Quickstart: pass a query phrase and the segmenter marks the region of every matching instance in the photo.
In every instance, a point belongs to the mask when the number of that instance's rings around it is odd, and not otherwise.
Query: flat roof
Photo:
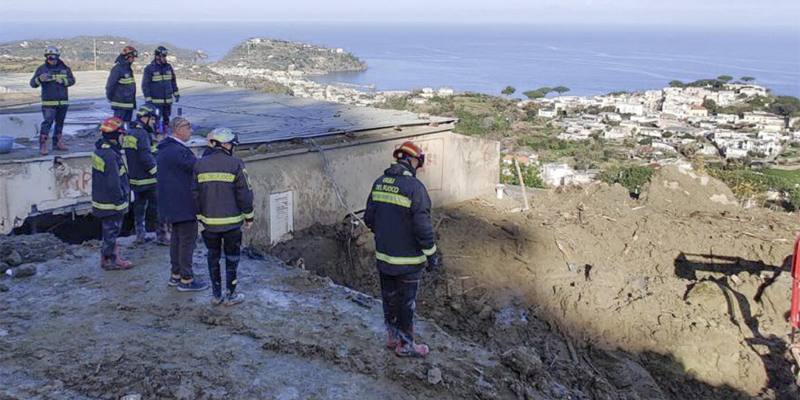
[[[273,95],[255,91],[191,81],[179,81],[181,88],[181,102],[173,105],[172,115],[177,117],[179,108],[183,116],[192,122],[196,134],[191,143],[198,146],[205,145],[204,133],[216,127],[227,127],[238,133],[242,144],[260,144],[334,135],[353,132],[365,132],[387,128],[416,126],[424,130],[427,125],[433,131],[442,131],[437,125],[454,122],[455,118],[433,117],[421,117],[415,113],[335,103],[283,95]],[[102,94],[103,87],[96,81],[103,80],[105,75],[97,72],[79,73],[77,77],[79,83],[86,82],[84,89],[71,91],[71,106],[65,129],[65,141],[70,150],[66,152],[52,152],[46,157],[76,155],[93,151],[99,133],[86,130],[113,114]],[[0,163],[39,158],[37,139],[28,132],[23,132],[22,137],[17,138],[15,148],[11,153],[0,155]],[[16,114],[10,108],[0,108],[3,118],[23,117],[29,121],[42,119],[37,105],[19,108],[20,113]],[[24,88],[21,82],[11,86],[20,93]],[[29,76],[21,75],[12,82],[22,79],[28,80]]]

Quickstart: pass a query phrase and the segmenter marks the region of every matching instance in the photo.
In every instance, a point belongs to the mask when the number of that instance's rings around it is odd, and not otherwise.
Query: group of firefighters
[[[254,194],[243,161],[234,156],[239,136],[227,128],[216,128],[209,133],[202,157],[198,159],[188,145],[192,132],[191,122],[180,116],[170,119],[171,105],[180,99],[174,71],[167,61],[168,50],[159,46],[154,53],[154,60],[145,68],[142,87],[147,102],[137,109],[135,80],[131,66],[139,52],[129,45],[121,51],[108,77],[106,93],[114,114],[100,124],[101,137],[92,156],[92,207],[94,216],[100,219],[102,232],[101,267],[105,270],[127,270],[134,265],[121,256],[117,242],[132,196],[136,244],[152,242],[170,247],[171,272],[167,284],[181,292],[202,291],[210,286],[193,275],[192,257],[200,223],[203,228],[201,234],[207,249],[207,261],[214,305],[233,305],[243,302],[244,296],[236,290],[243,229],[250,229],[254,219]],[[431,202],[424,184],[415,176],[425,162],[425,153],[413,142],[406,142],[392,152],[395,162],[371,185],[363,220],[375,236],[376,261],[380,282],[387,336],[386,346],[402,357],[425,357],[429,347],[414,340],[414,321],[417,292],[424,269],[436,270],[442,267],[442,255],[437,249],[430,213]],[[45,52],[46,62],[37,69],[31,81],[32,88],[41,87],[43,121],[40,132],[40,153],[46,155],[49,134],[54,125],[53,150],[67,151],[62,138],[62,129],[68,106],[68,87],[75,84],[75,78],[55,47],[48,47]],[[156,238],[147,236],[146,223],[148,210],[157,211]],[[223,253],[225,257],[225,290],[223,294],[220,263]]]

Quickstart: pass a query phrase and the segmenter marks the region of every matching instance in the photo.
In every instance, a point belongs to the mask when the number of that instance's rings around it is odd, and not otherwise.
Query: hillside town
[[[608,144],[628,145],[628,159],[649,163],[661,163],[699,156],[710,160],[745,162],[750,165],[772,166],[777,165],[789,168],[798,163],[791,148],[800,145],[800,116],[790,118],[764,111],[721,112],[769,96],[768,88],[754,84],[730,83],[719,89],[702,87],[668,87],[658,90],[630,93],[617,93],[599,96],[563,96],[522,101],[518,103],[518,108],[538,107],[537,116],[550,121],[558,127],[558,138],[567,141],[584,141],[596,139]],[[566,162],[539,164],[542,180],[550,187],[591,181],[597,170],[576,171]],[[514,160],[523,164],[538,164],[536,153],[517,149],[504,158],[506,173],[513,173],[510,168]]]

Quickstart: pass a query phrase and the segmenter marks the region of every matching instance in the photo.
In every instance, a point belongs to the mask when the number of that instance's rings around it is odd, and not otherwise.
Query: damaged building
[[[415,140],[426,152],[428,161],[419,176],[428,188],[434,205],[442,206],[493,192],[499,176],[499,145],[495,142],[453,134],[454,119],[422,116],[407,112],[351,106],[286,96],[279,96],[204,84],[183,90],[183,100],[177,107],[193,124],[195,132],[190,144],[198,155],[206,144],[204,134],[213,128],[223,126],[230,128],[239,134],[241,144],[236,154],[245,161],[256,195],[256,223],[248,239],[256,244],[275,243],[294,231],[319,223],[330,224],[340,221],[350,213],[363,210],[371,182],[390,164],[392,150],[405,140]],[[84,127],[68,138],[69,151],[40,157],[32,141],[25,147],[30,128],[23,123],[38,120],[38,107],[31,105],[3,108],[0,117],[6,130],[18,124],[15,150],[0,157],[0,232],[10,233],[35,217],[40,219],[53,215],[77,217],[91,213],[91,156],[98,133],[94,127],[107,113],[105,99],[98,98],[100,85],[91,85],[96,76],[87,72],[88,89],[80,93],[68,117],[67,125]]]

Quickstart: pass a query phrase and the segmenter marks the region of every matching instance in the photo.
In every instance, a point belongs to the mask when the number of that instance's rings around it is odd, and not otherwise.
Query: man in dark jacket
[[[121,229],[123,218],[128,209],[130,192],[126,167],[122,158],[120,140],[124,133],[122,120],[116,117],[110,117],[103,121],[100,128],[103,136],[96,143],[96,149],[92,156],[92,204],[94,216],[101,220],[102,234],[101,259],[101,267],[106,270],[119,270],[131,268],[131,263],[121,257],[116,241]]]
[[[148,241],[146,234],[146,218],[148,209],[157,210],[156,181],[157,168],[155,156],[157,153],[154,126],[159,117],[157,107],[150,103],[146,103],[137,110],[137,120],[132,122],[123,141],[130,179],[130,185],[135,197],[133,206],[136,236],[135,243],[142,244]],[[166,239],[166,231],[161,221],[157,217],[156,238],[159,244],[169,245]]]
[[[195,164],[193,193],[198,211],[198,216],[204,227],[202,235],[208,251],[207,258],[213,294],[212,304],[234,305],[243,301],[244,297],[241,293],[235,293],[237,282],[237,269],[240,256],[242,237],[241,227],[244,222],[245,229],[249,229],[254,218],[253,201],[253,194],[243,162],[233,156],[234,147],[239,144],[237,136],[227,128],[215,128],[208,137],[212,148]],[[223,249],[225,254],[226,274],[226,296],[222,297],[221,282],[220,260]]]
[[[30,82],[30,86],[34,88],[41,87],[41,94],[43,121],[40,128],[39,144],[40,155],[48,155],[47,140],[51,129],[55,124],[53,138],[53,150],[67,151],[67,148],[62,139],[62,131],[68,108],[68,87],[74,85],[75,79],[71,70],[60,58],[60,52],[58,48],[50,46],[45,51],[46,62],[38,67]]]
[[[410,142],[404,142],[393,154],[398,161],[385,170],[383,175],[374,182],[367,204],[364,217],[365,224],[374,232],[376,249],[377,267],[379,272],[385,320],[388,337],[386,345],[400,357],[424,357],[429,353],[428,345],[415,343],[413,323],[418,285],[427,260],[430,269],[441,267],[441,256],[437,250],[430,214],[431,202],[424,184],[416,178],[416,171],[424,165],[425,156],[421,148]]]
[[[197,159],[186,143],[192,135],[192,129],[189,121],[181,117],[175,117],[170,124],[172,135],[159,142],[157,158],[157,183],[158,213],[164,222],[170,224],[172,230],[170,247],[171,274],[168,284],[182,291],[201,291],[207,288],[208,284],[194,278],[192,267],[192,256],[197,236],[197,211],[192,193],[193,171]]]
[[[163,121],[162,126],[166,126],[169,122],[173,100],[178,103],[180,97],[176,77],[173,68],[167,61],[168,51],[165,47],[159,46],[154,53],[154,59],[144,70],[142,81],[142,91],[145,97],[146,101],[153,103],[160,109],[161,116]]]
[[[136,91],[135,80],[132,67],[132,63],[138,55],[138,51],[131,46],[126,46],[122,50],[109,74],[106,85],[106,96],[109,101],[115,116],[119,117],[126,122],[131,122],[133,111],[136,107]]]

